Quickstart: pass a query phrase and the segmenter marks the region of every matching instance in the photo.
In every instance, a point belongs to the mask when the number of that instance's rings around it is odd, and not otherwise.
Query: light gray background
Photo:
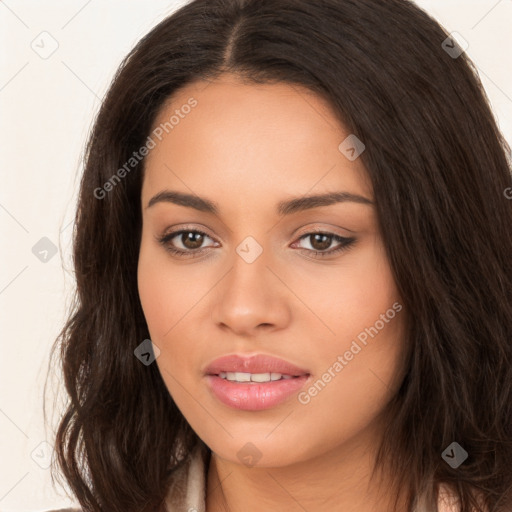
[[[0,75],[0,133],[2,148],[0,155],[0,228],[2,237],[0,275],[1,346],[0,367],[0,510],[4,512],[46,510],[75,504],[52,488],[47,465],[52,454],[53,432],[59,412],[59,401],[53,415],[53,423],[45,427],[42,412],[42,394],[50,347],[63,324],[73,285],[71,250],[72,221],[81,168],[80,160],[86,136],[101,100],[120,61],[145,33],[183,2],[168,0],[102,0],[44,1],[9,0],[0,2],[0,36],[2,52]],[[449,30],[459,32],[469,43],[467,52],[476,64],[503,133],[512,142],[512,0],[418,0],[418,4],[427,10]],[[44,236],[59,250],[44,263],[31,251]],[[44,55],[57,43],[59,48],[50,56]],[[49,404],[54,400],[50,389]]]

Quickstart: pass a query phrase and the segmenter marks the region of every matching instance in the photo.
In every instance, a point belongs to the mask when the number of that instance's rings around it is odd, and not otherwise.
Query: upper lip
[[[260,354],[252,356],[244,356],[235,354],[221,357],[214,360],[207,366],[204,372],[207,375],[217,375],[221,372],[235,372],[258,373],[277,373],[294,376],[309,375],[308,371],[297,366],[287,361],[271,356]]]

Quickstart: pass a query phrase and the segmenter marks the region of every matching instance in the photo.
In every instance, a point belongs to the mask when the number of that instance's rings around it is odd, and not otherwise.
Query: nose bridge
[[[255,301],[262,299],[264,295],[269,295],[272,284],[268,282],[268,274],[270,274],[267,266],[272,258],[269,258],[268,249],[263,247],[263,240],[261,244],[252,236],[247,236],[236,246],[232,261],[232,267],[227,277],[225,293],[237,298],[244,303],[250,304],[253,297]]]
[[[246,236],[236,247],[233,255],[231,268],[219,284],[214,307],[214,319],[216,323],[225,325],[239,333],[253,329],[262,324],[277,326],[281,327],[287,320],[289,312],[283,287],[280,282],[267,267],[272,265],[273,258],[268,249],[263,247],[263,240],[259,243],[254,236]]]

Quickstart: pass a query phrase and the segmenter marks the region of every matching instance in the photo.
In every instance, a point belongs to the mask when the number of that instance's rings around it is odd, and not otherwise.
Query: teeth
[[[243,372],[220,372],[218,376],[229,381],[238,382],[252,382],[261,383],[279,380],[284,379],[289,379],[294,378],[290,375],[285,375],[278,373],[264,373],[254,374]]]
[[[271,380],[271,374],[269,373],[262,373],[260,374],[245,374],[249,376],[250,376],[250,380],[253,382],[260,382],[258,383],[266,382],[270,382]]]
[[[241,382],[250,382],[251,378],[251,374],[249,373],[235,372],[228,372],[227,375],[227,379],[230,380]]]

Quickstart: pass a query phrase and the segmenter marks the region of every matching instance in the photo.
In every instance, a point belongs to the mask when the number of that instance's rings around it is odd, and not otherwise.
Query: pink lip
[[[309,372],[281,359],[261,354],[250,357],[245,357],[237,355],[226,356],[216,359],[211,363],[207,367],[203,372],[207,375],[217,375],[221,372],[236,372],[259,373],[265,373],[269,372],[280,373],[286,375],[296,376],[309,375]]]
[[[205,370],[205,376],[209,387],[214,396],[224,404],[237,409],[257,411],[273,407],[283,402],[302,388],[310,376],[309,372],[281,359],[263,355],[258,355],[248,358],[236,355],[231,355],[214,360]],[[261,383],[247,382],[241,383],[231,382],[218,376],[219,372],[270,373],[279,373],[292,376],[294,378]]]

